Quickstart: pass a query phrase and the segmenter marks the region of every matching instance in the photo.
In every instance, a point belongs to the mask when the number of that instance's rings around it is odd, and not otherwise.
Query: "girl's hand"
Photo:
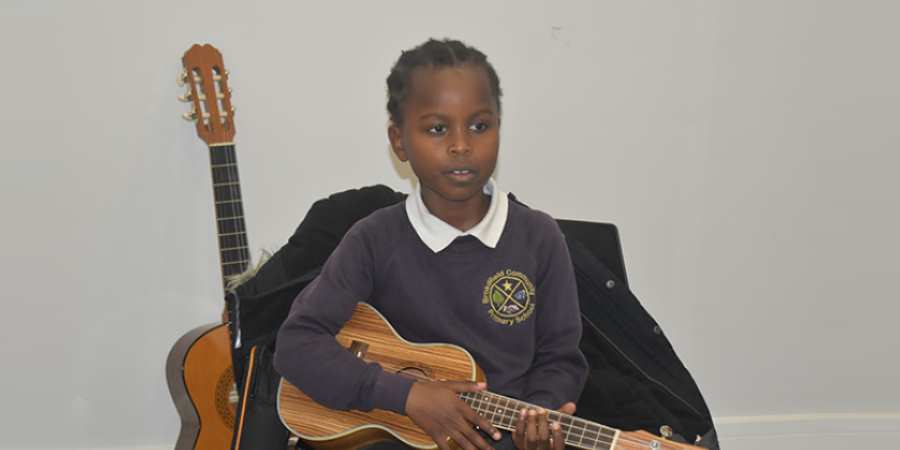
[[[549,423],[547,411],[543,409],[522,409],[519,419],[512,437],[514,443],[519,450],[563,450],[565,445],[560,426],[557,422]],[[569,402],[560,407],[559,411],[566,414],[573,414],[575,410],[575,403]]]
[[[476,392],[486,389],[485,383],[421,381],[414,383],[409,393],[405,407],[407,416],[430,436],[441,450],[451,450],[451,441],[464,450],[493,450],[475,429],[476,426],[496,439],[500,439],[500,434],[487,420],[475,413],[458,395],[463,392]]]

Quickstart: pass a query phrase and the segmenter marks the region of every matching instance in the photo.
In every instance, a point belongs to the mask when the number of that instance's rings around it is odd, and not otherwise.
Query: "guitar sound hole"
[[[220,376],[216,385],[215,406],[220,418],[229,430],[234,424],[235,413],[236,407],[230,402],[230,394],[235,388],[234,377],[231,369],[229,366]]]

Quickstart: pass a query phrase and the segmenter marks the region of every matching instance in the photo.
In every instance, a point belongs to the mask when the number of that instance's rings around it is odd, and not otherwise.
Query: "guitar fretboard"
[[[250,261],[246,232],[235,148],[232,144],[209,146],[212,175],[215,208],[223,286],[227,285],[228,277],[242,273],[249,267]]]
[[[617,429],[608,427],[556,411],[548,411],[548,417],[551,422],[558,422],[565,440],[565,444],[576,448],[606,450],[612,449],[619,433]],[[495,427],[510,431],[514,430],[522,409],[539,408],[534,405],[497,394],[482,391],[473,393],[463,393],[459,396],[481,416],[489,420]]]

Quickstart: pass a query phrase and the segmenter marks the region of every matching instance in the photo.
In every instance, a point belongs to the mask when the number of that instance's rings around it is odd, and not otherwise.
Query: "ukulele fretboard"
[[[559,422],[566,445],[583,449],[612,450],[619,433],[617,429],[608,427],[569,415],[553,411],[548,411],[548,417],[551,422]],[[488,392],[476,392],[474,393],[464,393],[459,396],[481,416],[489,420],[495,427],[510,431],[514,430],[522,409],[538,408],[531,404],[500,395]]]

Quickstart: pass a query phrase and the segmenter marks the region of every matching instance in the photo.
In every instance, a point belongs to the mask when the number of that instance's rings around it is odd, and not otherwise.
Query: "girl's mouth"
[[[461,182],[469,181],[475,178],[478,172],[470,169],[453,169],[445,172],[446,175],[455,180]]]

